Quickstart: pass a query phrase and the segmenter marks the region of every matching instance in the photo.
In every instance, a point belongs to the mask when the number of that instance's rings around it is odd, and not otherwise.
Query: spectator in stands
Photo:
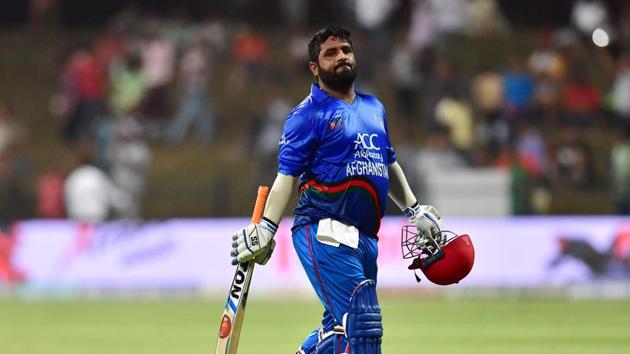
[[[456,87],[449,86],[445,95],[437,104],[435,108],[435,118],[437,124],[446,126],[448,129],[450,143],[453,147],[462,157],[470,165],[474,164],[474,120],[472,108],[470,104],[461,94]]]
[[[372,85],[374,79],[379,79],[375,76],[385,71],[379,66],[387,62],[390,51],[391,53],[390,42],[388,39],[389,32],[385,26],[386,22],[395,6],[395,2],[388,0],[354,0],[354,17],[359,30],[357,34],[363,39],[356,42],[356,50],[362,59],[361,64],[359,67],[362,86],[368,87]]]
[[[512,211],[514,215],[531,214],[546,214],[550,211],[552,197],[547,174],[548,166],[548,155],[546,142],[537,127],[525,120],[517,122],[515,141],[501,145],[497,157],[494,161],[495,166],[509,170],[512,181]]]
[[[469,20],[465,29],[466,33],[472,36],[487,36],[507,33],[508,29],[507,23],[500,10],[496,0],[469,0],[467,5]]]
[[[551,160],[552,163],[550,173],[555,186],[560,189],[574,188],[579,189],[587,189],[592,187],[595,182],[595,175],[593,153],[591,146],[584,138],[581,131],[571,126],[564,126],[560,132],[560,142],[552,149]]]
[[[259,82],[265,77],[270,54],[269,51],[269,46],[264,36],[254,32],[249,26],[242,24],[235,36],[232,47],[232,52],[235,64],[232,74],[231,82],[233,86],[238,89],[242,88],[246,81]]]
[[[430,5],[431,16],[435,24],[435,28],[438,34],[445,33],[458,33],[462,32],[469,22],[470,18],[470,14],[468,10],[468,0],[427,0]]]
[[[534,78],[532,105],[533,112],[531,118],[550,127],[557,125],[562,91],[562,84],[566,74],[566,63],[564,58],[553,44],[551,33],[546,32],[542,34],[541,38],[538,45],[533,51],[528,60],[528,67]]]
[[[112,163],[108,152],[115,139],[116,123],[130,119],[136,120],[137,112],[139,108],[146,91],[146,86],[141,71],[141,61],[139,56],[134,53],[128,53],[120,60],[113,63],[110,72],[110,90],[108,102],[110,113],[106,119],[101,120],[98,126],[94,149],[94,164],[106,172],[110,172]],[[154,127],[147,125],[149,129]]]
[[[540,74],[536,79],[534,84],[532,101],[530,114],[528,115],[528,119],[533,122],[539,124],[552,128],[556,127],[560,122],[562,87],[562,82],[554,79],[550,76],[546,74]]]
[[[111,216],[125,218],[139,218],[142,208],[141,203],[144,195],[146,182],[146,172],[151,160],[151,153],[148,145],[145,140],[145,130],[138,120],[138,112],[146,91],[145,79],[141,71],[141,61],[139,56],[132,53],[125,56],[124,62],[119,62],[112,66],[110,78],[111,82],[111,89],[109,102],[111,115],[99,125],[98,138],[94,146],[94,165],[106,173],[115,187],[126,194],[127,201],[124,206],[119,206]]]
[[[529,57],[527,63],[529,69],[535,78],[542,77],[548,77],[554,80],[563,80],[566,74],[566,63],[563,57],[555,47],[553,41],[552,33],[548,32],[543,32],[540,37],[539,41]]]
[[[166,135],[166,140],[168,144],[174,145],[182,143],[190,129],[194,126],[198,142],[207,144],[213,141],[214,133],[215,115],[213,105],[208,92],[210,73],[212,64],[209,45],[206,37],[199,37],[196,43],[185,51],[180,63],[179,76],[180,93],[177,112],[167,128]]]
[[[131,49],[131,44],[128,36],[117,29],[113,28],[107,28],[104,33],[97,38],[94,45],[94,52],[98,61],[106,71],[110,70],[112,65],[121,60]]]
[[[107,147],[107,156],[110,168],[109,175],[115,187],[126,194],[127,204],[116,209],[113,215],[118,218],[137,218],[141,217],[143,201],[146,189],[146,174],[151,162],[152,156],[149,146],[146,142],[143,132],[143,128],[133,116],[123,115],[115,118],[110,142]]]
[[[72,167],[64,183],[64,196],[67,218],[81,222],[94,223],[102,222],[112,217],[112,212],[122,210],[128,207],[130,199],[126,193],[115,186],[108,175],[91,163],[92,150],[89,144],[82,144],[67,152],[68,164]]]
[[[475,133],[480,149],[478,158],[481,165],[487,165],[493,163],[500,155],[502,147],[511,141],[511,126],[509,121],[502,115],[497,113],[486,116],[484,120],[478,125]]]
[[[504,101],[503,80],[501,76],[498,72],[489,68],[483,70],[473,78],[471,89],[472,97],[476,113],[479,117],[479,121],[475,128],[475,142],[479,149],[476,155],[479,164],[486,165],[497,158],[501,146],[507,143],[510,137],[510,126],[503,112]]]
[[[430,5],[428,0],[413,0],[412,5],[411,16],[409,28],[407,36],[407,40],[412,50],[419,54],[426,48],[433,46],[435,39],[435,24],[431,12]]]
[[[550,211],[552,197],[548,177],[549,162],[547,142],[538,127],[526,121],[521,121],[517,129],[516,147],[519,158],[522,167],[526,173],[529,181],[528,198],[529,209],[531,213],[538,214],[546,214]]]
[[[425,67],[426,73],[423,77],[420,96],[423,100],[423,113],[422,117],[426,120],[420,125],[426,129],[431,129],[434,123],[435,109],[438,103],[443,97],[447,96],[450,90],[463,90],[464,84],[455,71],[452,64],[443,57],[436,55],[433,59],[425,58],[428,62]],[[432,56],[433,54],[429,51],[425,50],[422,56]]]
[[[576,68],[574,73],[570,78],[564,89],[562,100],[563,118],[566,124],[585,126],[592,125],[597,119],[600,112],[601,99],[598,91],[594,84],[588,80],[582,68]]]
[[[175,48],[173,43],[161,37],[159,30],[159,23],[155,20],[146,20],[144,37],[140,42],[140,50],[142,61],[142,75],[147,91],[140,108],[140,113],[143,119],[151,121],[165,121],[168,117],[168,89],[173,79],[175,66]]]
[[[499,73],[491,69],[487,69],[479,72],[474,78],[472,83],[471,92],[474,105],[478,112],[482,117],[486,117],[488,115],[500,114],[504,103],[504,96],[502,79]]]
[[[385,23],[389,16],[395,5],[394,2],[387,0],[354,0],[354,13],[357,24],[362,30],[375,31],[383,30]]]
[[[531,190],[531,180],[526,167],[526,163],[518,153],[517,147],[509,143],[502,145],[499,149],[498,158],[493,162],[497,168],[505,169],[510,173],[511,181],[511,209],[513,215],[526,215],[531,213],[531,207],[529,198]]]
[[[548,163],[548,150],[544,138],[538,129],[530,123],[524,121],[519,123],[517,130],[516,143],[517,152],[520,159],[523,163],[523,166],[531,176],[539,177],[544,175],[547,173]]]
[[[91,47],[81,44],[69,57],[62,74],[60,91],[54,99],[55,112],[62,116],[64,120],[63,131],[63,137],[66,142],[71,143],[93,139],[97,122],[106,112],[105,100],[106,90],[106,69],[96,56]]]
[[[51,218],[56,219],[65,217],[64,192],[64,180],[67,173],[62,170],[61,166],[54,166],[50,165],[45,168],[43,172],[37,177],[36,186],[37,212],[37,217],[42,218]]]
[[[530,106],[533,92],[533,79],[529,73],[524,68],[522,63],[518,58],[512,57],[509,61],[507,70],[503,75],[505,110],[510,117],[517,118],[523,117],[527,112]]]
[[[230,43],[228,37],[229,32],[226,24],[220,19],[215,19],[206,23],[199,28],[194,27],[190,28],[190,27],[185,31],[187,34],[187,41],[180,40],[176,42],[179,48],[187,48],[200,38],[204,38],[207,40],[211,54],[211,63],[216,60],[222,64],[227,63],[231,63],[229,49]]]
[[[147,92],[147,85],[144,76],[141,71],[141,59],[136,53],[129,53],[113,65],[110,71],[109,80],[110,86],[108,102],[110,111],[114,116],[123,115],[136,114]]]
[[[616,213],[623,215],[630,215],[630,126],[627,126],[619,135],[619,139],[612,148],[610,154],[610,172],[612,181],[611,186],[613,198],[615,205]]]

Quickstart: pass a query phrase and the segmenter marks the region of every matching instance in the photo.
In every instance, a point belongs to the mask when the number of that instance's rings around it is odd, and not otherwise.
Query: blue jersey
[[[388,165],[396,161],[396,156],[389,140],[386,117],[383,105],[373,96],[356,91],[356,97],[352,104],[331,96],[321,89],[317,84],[313,84],[309,95],[287,117],[279,147],[279,173],[292,176],[300,176],[300,187],[297,207],[294,211],[295,219],[295,227],[315,222],[325,218],[332,218],[349,224],[370,235],[377,235],[386,204],[389,186]]]

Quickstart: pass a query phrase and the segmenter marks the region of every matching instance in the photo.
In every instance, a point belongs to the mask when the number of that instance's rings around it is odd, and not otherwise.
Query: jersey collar
[[[320,88],[319,84],[314,82],[311,86],[311,96],[319,103],[320,103],[327,99],[331,97],[327,92]],[[355,88],[355,94],[358,95],[362,96],[364,94]]]

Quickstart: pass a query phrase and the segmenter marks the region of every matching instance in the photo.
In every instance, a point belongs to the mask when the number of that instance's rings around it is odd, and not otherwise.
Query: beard
[[[335,66],[332,71],[324,70],[318,63],[319,77],[331,90],[342,92],[348,91],[352,86],[357,75],[356,65],[349,63],[342,63]]]

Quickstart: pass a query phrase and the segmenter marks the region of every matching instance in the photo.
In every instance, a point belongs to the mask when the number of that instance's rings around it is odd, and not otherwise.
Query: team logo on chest
[[[357,138],[354,142],[354,149],[357,150],[360,146],[364,150],[376,150],[377,152],[381,148],[375,145],[375,141],[378,141],[378,134],[357,133]]]
[[[379,145],[379,135],[375,133],[357,133],[356,140],[353,141],[354,146],[353,161],[346,165],[346,175],[349,176],[364,175],[388,178],[388,173],[386,165],[384,163],[384,158],[380,151],[382,149]]]

